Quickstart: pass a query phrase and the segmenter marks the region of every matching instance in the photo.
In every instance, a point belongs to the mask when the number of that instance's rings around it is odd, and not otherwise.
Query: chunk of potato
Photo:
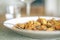
[[[43,24],[47,24],[47,20],[43,18],[39,18],[37,21]]]
[[[44,24],[43,26],[42,24],[41,29],[46,30],[47,30],[47,28]]]
[[[56,29],[52,27],[50,28],[49,28],[45,31],[54,31]]]
[[[33,25],[40,25],[42,24],[36,21],[35,20]]]
[[[21,28],[24,28],[26,26],[23,24],[19,24],[20,29]]]

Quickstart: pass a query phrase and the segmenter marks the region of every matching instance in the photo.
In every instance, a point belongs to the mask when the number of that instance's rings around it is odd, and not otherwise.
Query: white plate
[[[43,38],[41,39],[50,38],[56,38],[60,37],[60,31],[48,31],[50,32],[46,31],[35,31],[29,30],[17,29],[13,29],[13,26],[18,23],[24,23],[30,20],[37,20],[38,17],[20,17],[22,18],[17,18],[5,21],[4,24],[6,27],[22,35],[34,38]],[[42,17],[40,18],[45,18],[49,20],[50,19],[55,18],[56,20],[60,20],[60,18],[56,17]]]

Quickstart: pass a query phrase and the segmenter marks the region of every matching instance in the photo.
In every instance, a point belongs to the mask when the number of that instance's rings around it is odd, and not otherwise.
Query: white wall
[[[54,15],[52,16],[58,16],[57,13],[57,0],[46,0],[45,3],[45,7],[46,15],[52,15],[50,16]]]
[[[0,14],[5,12],[6,10],[6,6],[10,5],[11,4],[17,3],[17,2],[21,4],[19,5],[22,5],[20,1],[21,0],[0,0]]]
[[[4,0],[0,0],[0,14],[5,12],[6,1]]]
[[[57,9],[58,13],[58,16],[60,16],[60,0],[58,0],[57,4],[58,2],[58,11]]]
[[[0,14],[5,12],[6,8],[6,6],[12,2],[12,0],[0,0]]]

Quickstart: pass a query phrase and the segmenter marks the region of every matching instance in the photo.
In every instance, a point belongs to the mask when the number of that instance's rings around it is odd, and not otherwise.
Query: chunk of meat
[[[58,26],[55,26],[56,30],[60,30],[60,25],[56,25]]]

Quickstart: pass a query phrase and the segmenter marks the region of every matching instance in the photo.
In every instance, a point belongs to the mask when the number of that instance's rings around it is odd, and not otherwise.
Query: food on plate
[[[15,25],[15,28],[21,29],[32,30],[37,30],[42,31],[40,30],[45,31],[51,31],[60,30],[60,20],[57,20],[53,18],[48,20],[44,18],[38,18],[38,19],[34,21],[34,20],[29,21],[25,23],[19,23]]]

